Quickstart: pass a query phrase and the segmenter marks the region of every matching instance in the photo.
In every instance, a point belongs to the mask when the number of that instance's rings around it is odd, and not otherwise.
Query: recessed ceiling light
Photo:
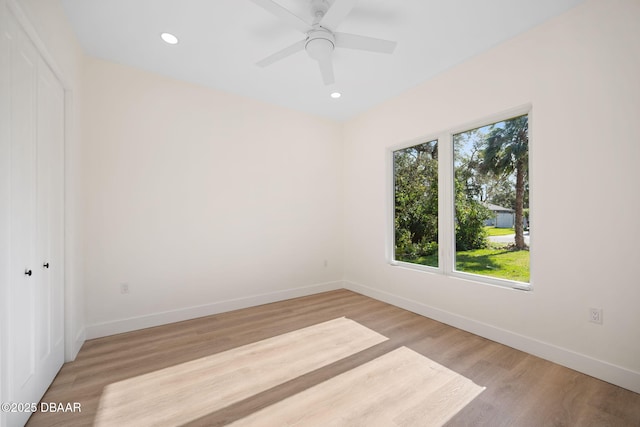
[[[332,92],[330,96],[335,99],[337,99],[341,97],[341,93],[339,92]]]
[[[178,40],[176,36],[170,33],[166,33],[166,32],[161,34],[161,37],[166,43],[171,44],[177,44],[178,42]]]

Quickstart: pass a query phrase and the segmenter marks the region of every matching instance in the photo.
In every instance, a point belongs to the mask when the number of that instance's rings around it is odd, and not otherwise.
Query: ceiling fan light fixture
[[[340,98],[342,96],[340,92],[334,92],[330,94],[331,98],[336,99]]]
[[[317,61],[321,61],[329,58],[334,48],[334,44],[332,41],[325,38],[315,38],[308,41],[305,47],[308,54],[311,58]]]

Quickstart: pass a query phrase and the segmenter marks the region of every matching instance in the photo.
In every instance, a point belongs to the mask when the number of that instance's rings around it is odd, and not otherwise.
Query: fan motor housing
[[[327,58],[335,48],[335,37],[332,32],[324,28],[320,27],[307,32],[307,39],[305,45],[305,49],[310,57],[315,60],[319,61]]]

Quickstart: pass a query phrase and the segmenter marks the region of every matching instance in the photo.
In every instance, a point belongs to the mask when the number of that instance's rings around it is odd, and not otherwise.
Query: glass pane
[[[529,283],[529,155],[528,116],[524,115],[454,135],[455,235],[455,269],[458,271]]]
[[[436,267],[438,266],[438,180],[437,141],[430,141],[394,152],[393,158],[394,164],[394,209],[395,215],[394,222],[395,260]]]

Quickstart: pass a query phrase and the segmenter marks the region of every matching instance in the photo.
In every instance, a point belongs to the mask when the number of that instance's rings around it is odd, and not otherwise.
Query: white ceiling
[[[346,120],[538,24],[582,2],[575,0],[360,0],[337,30],[344,32],[397,41],[396,51],[390,55],[343,49],[334,50],[335,85],[323,85],[317,65],[305,52],[299,52],[266,68],[255,66],[257,61],[305,37],[248,0],[62,0],[68,17],[83,48],[88,55],[132,66],[175,78],[337,120]],[[309,0],[275,0],[282,6],[305,18],[309,18]],[[181,41],[176,45],[167,45],[159,37],[162,32],[174,33]],[[335,90],[342,92],[342,98],[335,100],[328,95]]]

